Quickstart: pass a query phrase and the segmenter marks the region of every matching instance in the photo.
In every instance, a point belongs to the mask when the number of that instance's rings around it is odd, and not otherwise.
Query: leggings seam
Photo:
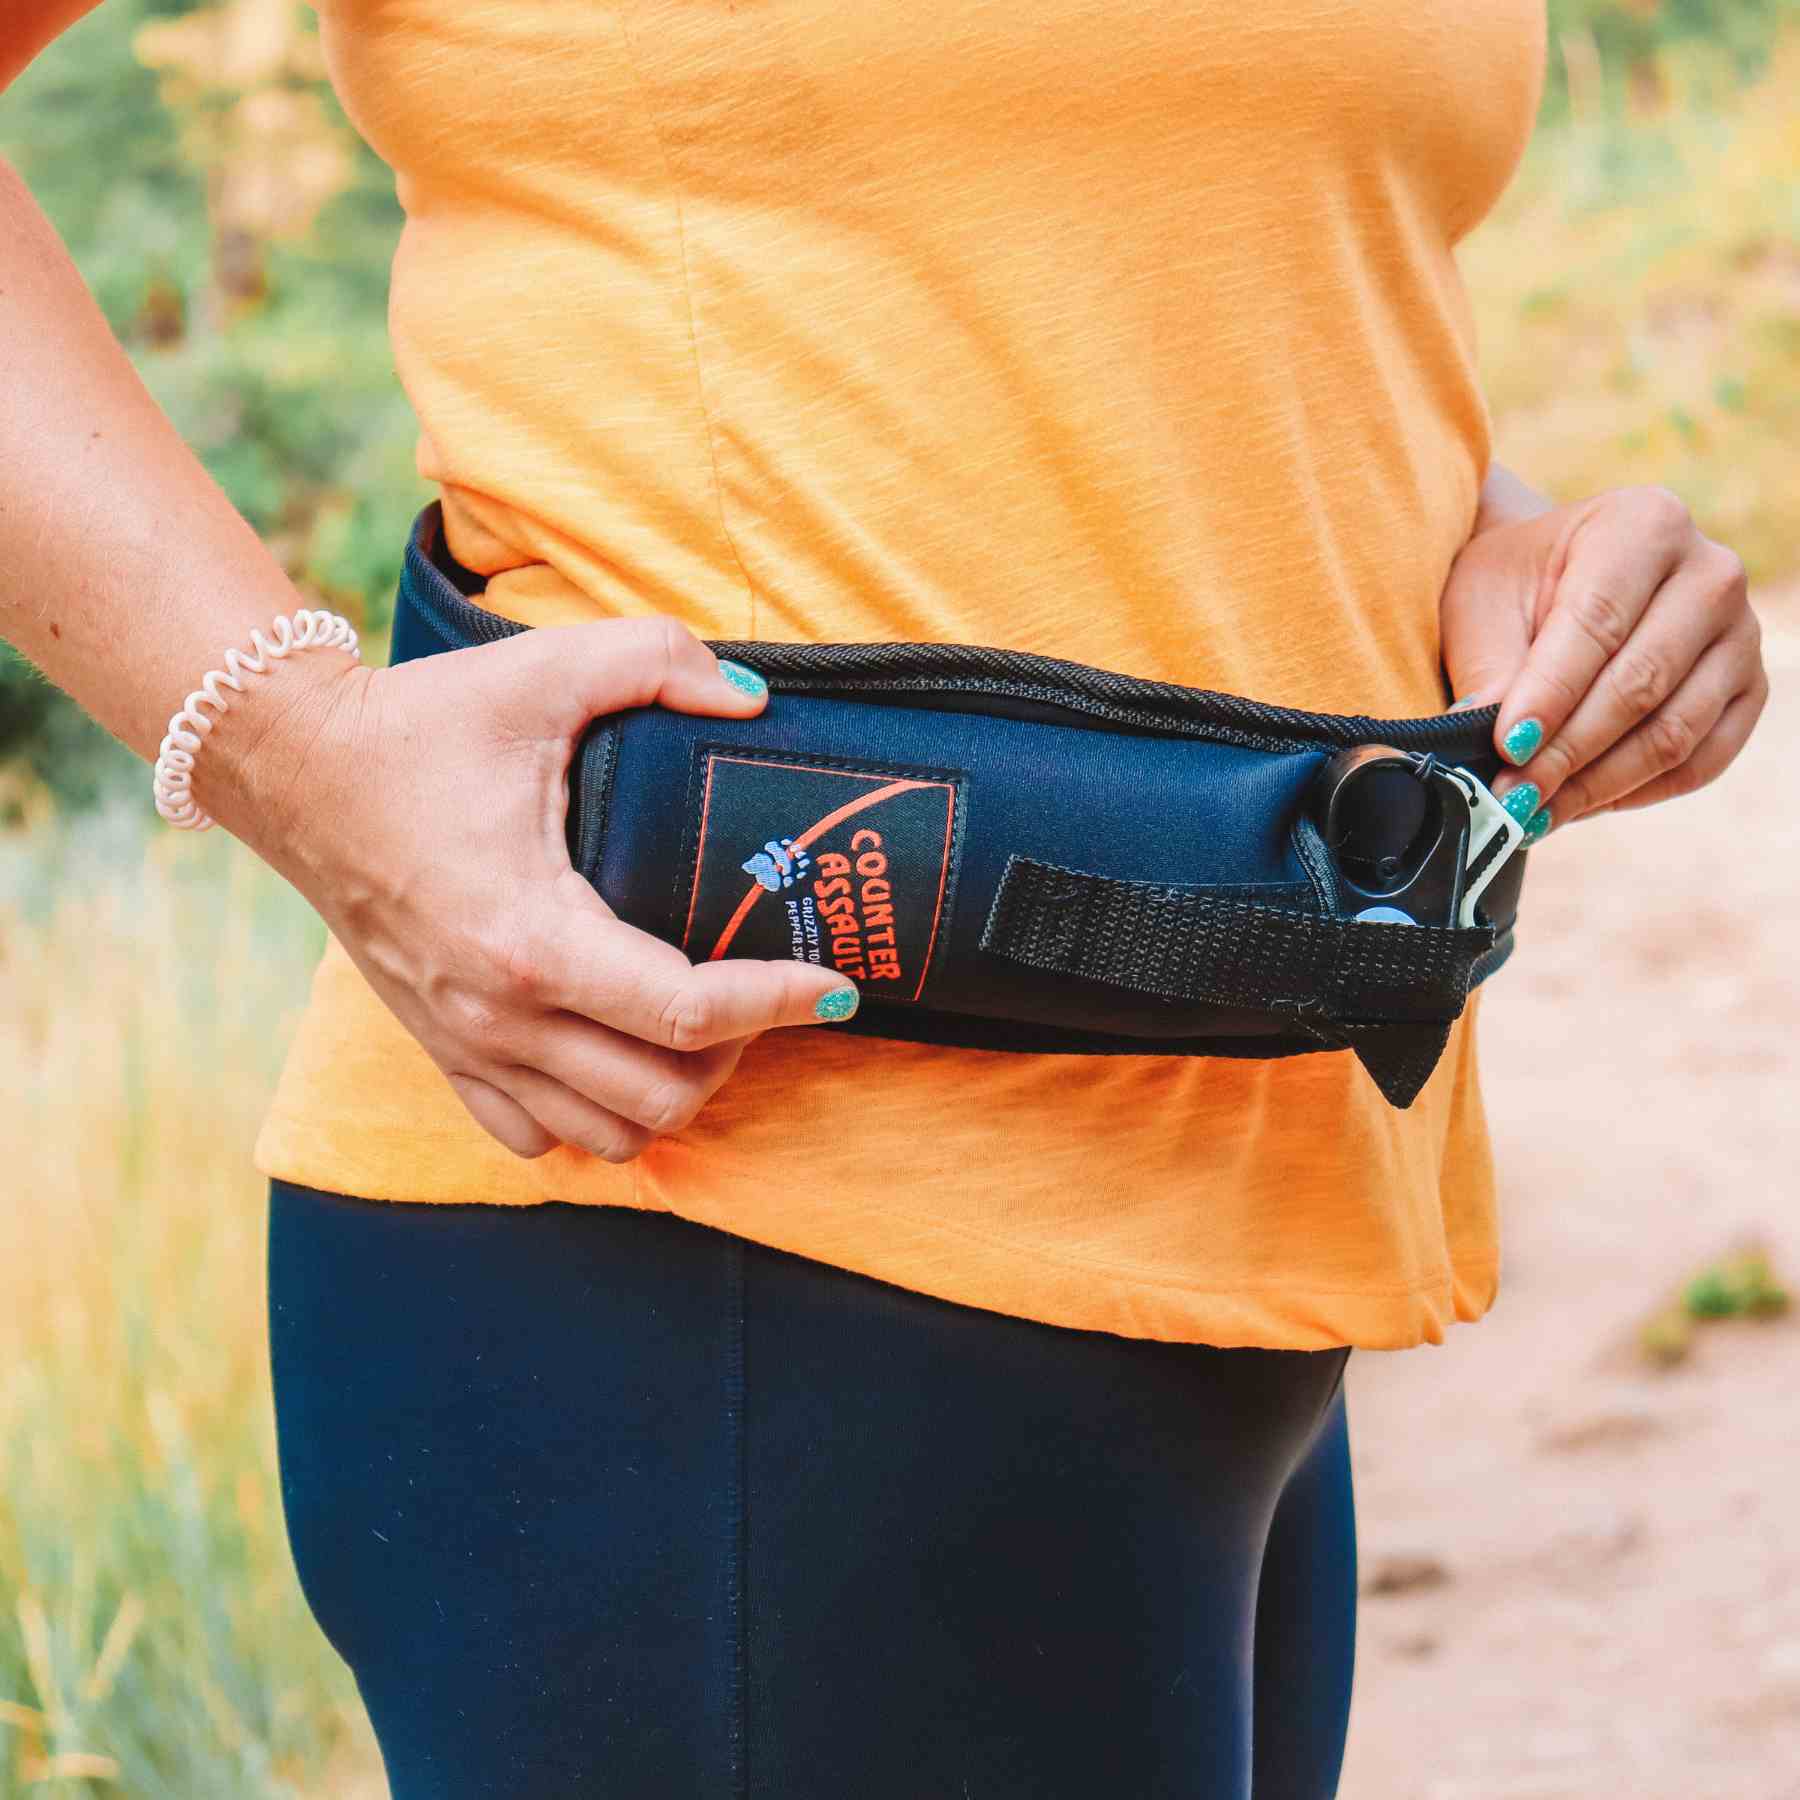
[[[728,1472],[726,1625],[729,1660],[728,1791],[733,1800],[748,1800],[746,1611],[744,1594],[748,1527],[745,1354],[746,1350],[747,1261],[745,1244],[739,1239],[728,1246],[728,1335],[726,1349],[726,1395]]]
[[[1343,1346],[1338,1371],[1318,1407],[1314,1418],[1298,1442],[1298,1447],[1283,1480],[1283,1490],[1304,1461],[1313,1453],[1320,1433],[1344,1383],[1347,1368],[1354,1346]],[[1331,1354],[1329,1350],[1303,1354]]]
[[[1306,1444],[1309,1452],[1313,1441],[1322,1427],[1344,1384],[1349,1360],[1354,1346],[1345,1346],[1337,1373],[1322,1403],[1306,1439]]]

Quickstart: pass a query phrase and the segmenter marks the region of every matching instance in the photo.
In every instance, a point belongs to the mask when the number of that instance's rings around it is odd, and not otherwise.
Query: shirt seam
[[[756,589],[740,548],[729,526],[712,409],[708,403],[704,364],[699,345],[694,291],[685,221],[674,160],[658,117],[653,97],[621,7],[616,16],[627,64],[635,84],[643,97],[646,117],[670,182],[670,201],[676,223],[683,301],[688,325],[696,391],[711,474],[714,505],[722,535],[744,582],[748,617],[747,640],[757,639]]]

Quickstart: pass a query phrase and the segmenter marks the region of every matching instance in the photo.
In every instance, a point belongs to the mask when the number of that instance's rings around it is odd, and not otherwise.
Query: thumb
[[[1441,652],[1458,708],[1496,703],[1503,697],[1528,655],[1532,639],[1533,610],[1539,581],[1536,559],[1520,553],[1525,546],[1487,545],[1477,538],[1453,564],[1440,601]],[[1505,535],[1505,527],[1492,535]]]
[[[656,703],[684,713],[747,718],[761,710],[768,697],[767,682],[751,668],[719,659],[690,629],[671,617],[656,615],[530,629],[491,646],[506,653],[508,685],[515,700],[522,701],[534,735],[574,736],[597,716]]]

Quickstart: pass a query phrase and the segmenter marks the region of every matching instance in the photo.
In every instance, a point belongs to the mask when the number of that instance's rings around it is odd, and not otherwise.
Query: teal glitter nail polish
[[[858,1009],[860,998],[859,990],[854,986],[845,986],[826,993],[815,1003],[814,1016],[822,1022],[834,1022],[849,1019]]]
[[[1524,837],[1527,845],[1537,842],[1547,833],[1553,822],[1552,811],[1546,807],[1538,809],[1524,824]]]
[[[1507,792],[1502,799],[1503,808],[1521,825],[1527,825],[1534,814],[1538,811],[1541,795],[1536,783],[1525,782]]]
[[[718,663],[719,673],[728,684],[741,693],[754,698],[764,698],[768,691],[767,684],[762,676],[755,671],[739,663],[726,659],[720,659]]]
[[[1478,696],[1471,695],[1456,700],[1449,709],[1452,712],[1469,709],[1477,704]]]
[[[1544,732],[1541,722],[1534,717],[1521,720],[1510,729],[1502,740],[1502,751],[1514,765],[1522,765],[1536,752],[1543,740]]]

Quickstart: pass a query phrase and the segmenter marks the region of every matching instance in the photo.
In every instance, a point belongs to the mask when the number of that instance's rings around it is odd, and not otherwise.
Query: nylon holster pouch
[[[1526,858],[1514,823],[1479,850],[1456,774],[1484,784],[1498,773],[1493,707],[1406,721],[1313,714],[1012,651],[958,645],[713,642],[711,648],[760,672],[772,693],[760,716],[734,720],[646,707],[593,721],[569,766],[568,845],[574,864],[622,920],[682,948],[693,962],[724,956],[805,959],[853,978],[863,1004],[833,1031],[1002,1051],[1271,1057],[1335,1050],[1355,1053],[1393,1106],[1409,1106],[1434,1069],[1471,989],[1507,959]],[[414,520],[396,609],[393,661],[494,641],[526,629],[478,605],[482,581],[448,557],[437,500]],[[1357,839],[1332,802],[1360,792]],[[1337,781],[1378,763],[1373,782]]]

